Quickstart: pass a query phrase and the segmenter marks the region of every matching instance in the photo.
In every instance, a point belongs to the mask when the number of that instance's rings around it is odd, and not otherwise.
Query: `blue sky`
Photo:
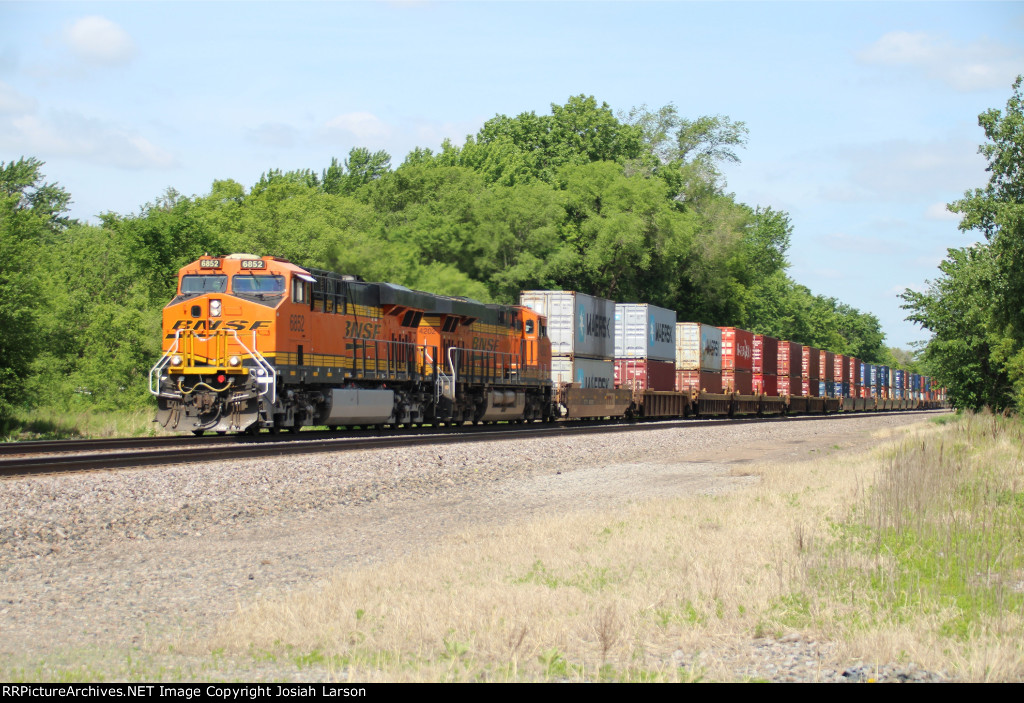
[[[908,287],[922,289],[949,248],[972,243],[943,205],[986,182],[977,115],[988,107],[1004,108],[1015,75],[1024,72],[1024,3],[610,2],[16,3],[0,1],[0,162],[31,155],[46,161],[45,173],[73,194],[73,215],[87,220],[106,210],[130,214],[171,187],[187,195],[206,193],[214,179],[231,178],[249,186],[268,168],[321,170],[354,146],[388,150],[396,167],[414,146],[437,148],[446,136],[459,143],[495,114],[543,113],[581,92],[622,111],[644,104],[654,109],[672,101],[684,117],[721,113],[745,122],[751,133],[740,163],[727,167],[728,188],[741,202],[787,210],[792,216],[791,274],[802,284],[879,316],[891,345],[904,347],[927,336],[904,319],[897,293]]]

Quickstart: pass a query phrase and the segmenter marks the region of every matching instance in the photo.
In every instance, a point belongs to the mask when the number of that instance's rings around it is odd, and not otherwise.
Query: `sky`
[[[231,178],[248,187],[270,168],[321,170],[356,146],[388,151],[396,167],[414,147],[437,149],[446,137],[459,144],[495,114],[546,113],[575,94],[591,95],[620,113],[642,104],[654,109],[673,102],[682,116],[723,115],[746,124],[750,136],[739,163],[726,166],[727,189],[741,202],[787,211],[793,224],[790,275],[814,291],[878,316],[890,346],[907,347],[929,335],[905,319],[898,294],[905,289],[926,290],[947,250],[977,241],[944,206],[987,182],[977,115],[990,108],[1004,109],[1017,73],[1024,73],[1024,2],[441,2],[8,2],[0,0],[0,162],[30,155],[46,162],[43,173],[73,195],[71,216],[94,223],[101,212],[134,213],[172,188],[186,195],[206,194],[214,180]]]

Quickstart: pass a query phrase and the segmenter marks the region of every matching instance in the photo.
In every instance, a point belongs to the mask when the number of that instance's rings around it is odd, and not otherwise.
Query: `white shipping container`
[[[676,354],[676,312],[647,304],[619,303],[615,307],[615,358],[629,358],[674,361]]]
[[[552,358],[552,380],[556,383],[574,383],[577,387],[586,388],[612,389],[615,387],[614,380],[614,362],[610,360],[599,360],[579,357],[557,356]]]
[[[522,291],[519,303],[547,317],[547,332],[552,344],[552,355],[570,356],[609,359],[614,356],[614,324],[615,302],[571,291]]]
[[[722,372],[722,333],[720,328],[699,323],[684,322],[676,324],[676,368],[682,370]]]

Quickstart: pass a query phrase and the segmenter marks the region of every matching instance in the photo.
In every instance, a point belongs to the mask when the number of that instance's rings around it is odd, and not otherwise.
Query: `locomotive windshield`
[[[279,275],[247,275],[235,275],[232,279],[232,291],[236,294],[254,294],[259,293],[282,294],[285,290],[285,280],[283,276]]]
[[[181,278],[181,294],[186,295],[192,294],[213,293],[222,293],[226,291],[227,287],[227,276],[222,274],[204,274],[200,275],[186,275]]]

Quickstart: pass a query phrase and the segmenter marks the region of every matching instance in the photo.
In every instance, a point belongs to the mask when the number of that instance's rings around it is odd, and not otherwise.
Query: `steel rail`
[[[208,438],[219,441],[215,444],[195,445],[183,448],[115,453],[69,454],[63,449],[60,454],[20,457],[0,460],[0,478],[13,478],[33,475],[102,470],[246,459],[404,447],[419,445],[438,445],[531,438],[566,437],[575,435],[778,422],[800,422],[827,419],[853,419],[887,415],[926,414],[949,412],[944,410],[918,410],[914,411],[888,411],[877,413],[840,413],[825,415],[754,417],[655,421],[611,424],[567,425],[561,423],[507,426],[453,427],[447,432],[439,433],[433,428],[413,434],[354,437],[350,436],[299,440],[274,436],[267,440],[249,436],[247,443],[234,442],[228,437]]]

